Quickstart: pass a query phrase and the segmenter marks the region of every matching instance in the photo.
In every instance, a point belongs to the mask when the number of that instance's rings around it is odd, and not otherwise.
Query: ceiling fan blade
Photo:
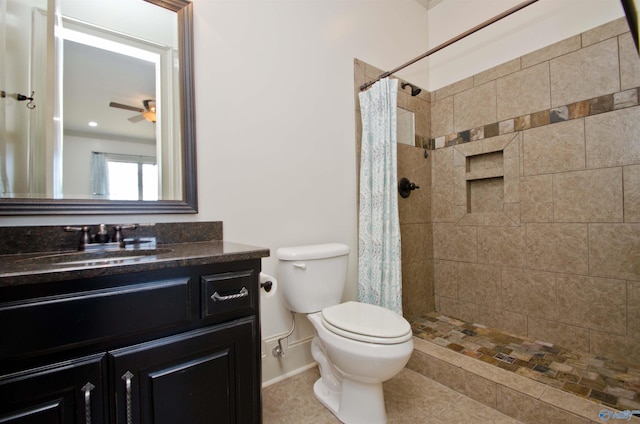
[[[110,102],[109,105],[111,107],[123,109],[142,113],[143,112],[146,110],[138,107],[136,107],[122,104],[114,102]]]
[[[129,121],[133,123],[136,123],[144,120],[145,119],[143,115],[138,115],[128,118]]]

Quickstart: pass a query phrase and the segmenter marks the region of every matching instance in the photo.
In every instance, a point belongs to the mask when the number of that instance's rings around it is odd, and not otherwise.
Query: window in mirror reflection
[[[115,155],[93,152],[92,159],[92,176],[91,183],[94,198],[104,198],[112,200],[138,200],[153,201],[158,200],[158,182],[157,165],[154,157]]]

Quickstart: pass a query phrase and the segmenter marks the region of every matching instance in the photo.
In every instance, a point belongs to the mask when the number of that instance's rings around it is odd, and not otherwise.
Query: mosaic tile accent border
[[[479,324],[472,324],[434,312],[415,320],[411,323],[414,336],[424,339],[453,351],[573,394],[619,410],[640,410],[640,370],[617,361],[593,355],[578,353],[550,343],[507,334]]]
[[[430,139],[429,144],[432,150],[456,145],[468,142],[538,127],[551,124],[585,117],[639,105],[640,93],[640,87],[630,89],[577,102],[567,105],[552,108],[467,130]]]

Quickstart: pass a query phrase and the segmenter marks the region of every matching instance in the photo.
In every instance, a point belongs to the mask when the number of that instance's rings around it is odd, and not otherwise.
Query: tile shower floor
[[[468,323],[434,312],[413,321],[412,326],[414,335],[451,350],[554,387],[620,410],[640,410],[640,368],[635,368],[616,361],[597,356],[574,352],[552,344],[510,335],[482,325]]]
[[[520,422],[409,369],[405,368],[394,378],[384,383],[385,403],[389,424],[413,424],[426,422],[436,424],[471,424],[484,423],[507,424],[519,424]],[[263,389],[263,424],[338,424],[341,422],[315,399],[312,386],[319,377],[318,368],[314,368]]]

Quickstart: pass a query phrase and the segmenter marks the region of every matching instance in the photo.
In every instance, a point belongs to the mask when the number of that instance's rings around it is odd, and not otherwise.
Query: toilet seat
[[[382,307],[363,303],[350,301],[323,309],[321,315],[323,325],[330,331],[336,334],[353,340],[378,344],[396,344],[404,342],[412,338],[411,326],[401,315]]]

